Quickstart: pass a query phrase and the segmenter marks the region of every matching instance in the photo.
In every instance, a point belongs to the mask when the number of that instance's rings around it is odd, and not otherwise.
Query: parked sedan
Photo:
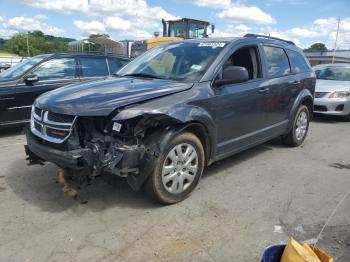
[[[37,96],[45,92],[64,86],[86,80],[91,80],[104,78],[116,72],[130,60],[123,58],[110,56],[79,53],[60,53],[58,54],[48,54],[36,56],[28,59],[8,69],[0,74],[0,128],[26,124],[30,119],[30,114],[32,105]]]
[[[338,115],[343,116],[346,120],[350,121],[350,64],[325,64],[313,67],[317,78],[315,93],[314,110],[315,114],[316,113],[331,115]]]

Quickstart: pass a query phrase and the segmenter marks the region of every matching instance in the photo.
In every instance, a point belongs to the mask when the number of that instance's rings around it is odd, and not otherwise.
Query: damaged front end
[[[104,172],[124,177],[135,191],[139,190],[149,175],[154,169],[155,162],[160,152],[162,137],[168,134],[169,125],[177,122],[161,114],[145,114],[132,117],[128,119],[123,119],[108,117],[75,117],[48,112],[34,107],[32,113],[31,128],[26,132],[27,138],[26,153],[28,157],[29,164],[42,164],[46,161],[54,163],[62,169],[59,180],[64,186],[64,191],[69,191],[71,196],[75,194],[83,183],[90,181]]]

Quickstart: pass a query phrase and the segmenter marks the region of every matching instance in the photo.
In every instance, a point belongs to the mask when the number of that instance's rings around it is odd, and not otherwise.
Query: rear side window
[[[295,51],[288,50],[287,52],[290,59],[291,65],[293,72],[298,73],[305,72],[309,72],[310,70],[308,63],[303,55]]]
[[[284,50],[281,48],[269,46],[265,46],[263,47],[266,59],[267,64],[268,76],[271,77],[279,77],[290,74],[291,71],[288,58]]]
[[[106,59],[102,57],[103,58],[86,57],[81,57],[80,59],[80,63],[83,77],[89,77],[108,76],[109,74],[108,68],[107,66]]]

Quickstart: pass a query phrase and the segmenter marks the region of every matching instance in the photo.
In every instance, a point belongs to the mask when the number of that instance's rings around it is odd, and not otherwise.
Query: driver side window
[[[76,74],[75,73],[75,59],[73,58],[61,58],[57,59],[53,59],[46,62],[45,62],[36,69],[32,71],[32,74],[39,76],[39,80],[49,80],[53,79],[70,78],[74,78]]]
[[[246,68],[248,72],[249,76],[249,80],[257,79],[262,77],[261,72],[261,67],[259,57],[258,50],[256,46],[249,46],[247,47],[243,47],[235,51],[230,57],[223,65],[223,69],[230,66],[238,66]]]

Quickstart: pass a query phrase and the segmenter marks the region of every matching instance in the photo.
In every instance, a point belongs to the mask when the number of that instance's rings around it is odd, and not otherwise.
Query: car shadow
[[[59,169],[54,164],[49,164],[42,166],[31,166],[25,167],[25,159],[18,159],[7,169],[15,172],[5,177],[6,184],[10,187],[15,194],[31,205],[35,205],[44,211],[54,213],[67,211],[80,213],[87,209],[96,212],[115,207],[124,208],[152,210],[163,206],[154,201],[144,193],[143,189],[138,192],[134,192],[127,183],[126,180],[117,176],[106,174],[96,178],[90,185],[85,185],[79,193],[77,200],[71,199],[63,193],[57,179],[57,173]],[[205,179],[218,173],[234,165],[238,165],[243,162],[251,160],[262,153],[281,147],[282,147],[278,138],[262,145],[253,148],[236,155],[217,162],[205,169],[202,183],[205,183]]]
[[[335,116],[320,114],[314,114],[312,121],[314,122],[323,123],[342,123],[346,122],[343,117],[339,116]]]
[[[4,138],[8,137],[15,136],[19,135],[24,134],[24,128],[23,126],[21,127],[13,127],[4,129],[0,129],[0,138]]]
[[[259,155],[271,150],[285,147],[282,143],[280,138],[277,138],[257,146],[246,150],[234,155],[213,163],[213,164],[205,168],[204,172],[203,173],[202,179],[212,176],[218,173],[235,165],[238,165],[246,161],[251,161],[256,157]]]

